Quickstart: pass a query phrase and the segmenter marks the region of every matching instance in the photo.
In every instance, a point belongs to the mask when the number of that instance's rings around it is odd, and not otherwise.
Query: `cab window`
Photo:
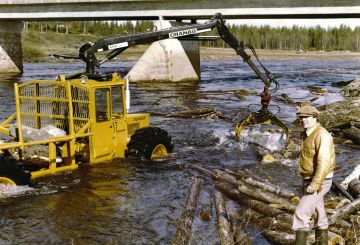
[[[99,88],[101,89],[96,89],[95,93],[96,111],[96,121],[98,122],[109,121],[110,119],[110,109],[109,111],[110,106],[109,102],[110,94],[110,89],[108,88]]]
[[[112,108],[112,117],[114,118],[118,118],[123,117],[123,112],[124,114],[123,107],[123,102],[121,86],[116,86],[118,87],[112,87]]]

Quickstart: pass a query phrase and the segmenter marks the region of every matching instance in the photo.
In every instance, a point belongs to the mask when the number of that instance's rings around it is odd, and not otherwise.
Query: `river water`
[[[41,179],[34,187],[9,187],[0,191],[0,244],[169,244],[175,233],[176,221],[181,215],[184,202],[193,177],[196,173],[185,168],[186,164],[195,164],[209,168],[246,169],[279,185],[295,191],[299,191],[299,181],[296,177],[296,159],[283,161],[273,164],[261,164],[257,153],[248,141],[237,142],[233,133],[234,122],[217,119],[194,119],[153,116],[151,120],[152,125],[161,127],[169,132],[175,146],[173,154],[165,162],[153,163],[124,159],[79,169],[71,173],[61,174]],[[217,112],[230,118],[247,115],[248,104],[255,111],[260,100],[257,95],[249,95],[241,99],[224,91],[245,89],[261,92],[263,85],[243,62],[236,60],[226,61],[202,61],[202,81],[195,83],[160,83],[156,82],[140,83],[131,82],[132,106],[131,111],[146,111],[168,113],[201,108],[215,108]],[[279,99],[281,93],[287,93],[295,102],[315,98],[306,87],[313,85],[327,88],[329,92],[326,96],[321,96],[313,102],[314,106],[333,102],[344,99],[338,94],[339,88],[330,85],[335,82],[352,80],[360,75],[360,61],[294,61],[268,60],[263,63],[275,74],[282,88],[273,97],[271,110],[293,129],[296,108],[284,103]],[[54,79],[58,74],[71,73],[82,68],[83,64],[79,63],[25,63],[24,74],[17,76],[0,75],[0,121],[4,120],[14,112],[13,87],[14,82],[22,82],[34,79]],[[215,211],[212,207],[213,218],[209,221],[202,221],[199,216],[199,210],[211,205],[213,186],[208,178],[201,193],[194,222],[194,244],[217,244]],[[360,160],[360,152],[344,145],[336,144],[337,150],[347,150],[349,152],[337,155],[337,165],[336,180],[342,180]],[[104,71],[118,70],[125,75],[135,62],[112,62],[103,67]],[[254,244],[268,244],[258,231],[248,227],[255,238]],[[270,148],[276,144],[278,138],[275,134],[262,142],[264,146]]]

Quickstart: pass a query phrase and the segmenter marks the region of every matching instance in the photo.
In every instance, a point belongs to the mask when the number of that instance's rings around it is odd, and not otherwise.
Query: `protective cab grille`
[[[69,134],[70,130],[69,128],[72,123],[74,126],[74,133],[78,132],[89,120],[89,90],[85,87],[65,81],[32,81],[18,86],[18,91],[17,102],[19,106],[21,124],[33,128],[40,129],[47,125],[52,125],[65,131]],[[72,115],[69,114],[72,109]]]

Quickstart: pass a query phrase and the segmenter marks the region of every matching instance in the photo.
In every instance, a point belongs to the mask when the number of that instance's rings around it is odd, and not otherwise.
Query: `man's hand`
[[[310,194],[312,194],[316,192],[317,191],[316,188],[311,185],[310,185],[306,188],[306,192]]]

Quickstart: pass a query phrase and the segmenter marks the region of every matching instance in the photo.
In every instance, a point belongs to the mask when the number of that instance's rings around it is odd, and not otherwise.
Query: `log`
[[[279,232],[271,230],[265,230],[263,231],[262,232],[263,236],[272,244],[287,245],[293,245],[295,240],[295,235],[284,232]]]
[[[150,115],[153,116],[167,116],[168,114],[167,113],[157,112],[150,112]]]
[[[254,90],[249,90],[239,89],[237,90],[213,90],[203,91],[207,94],[238,94],[247,95],[254,94],[258,94],[258,92]]]
[[[217,224],[220,243],[222,245],[233,245],[234,241],[232,235],[231,226],[227,216],[227,212],[225,206],[225,202],[221,192],[217,191],[215,191],[214,200],[217,217]]]
[[[248,220],[252,226],[257,228],[261,230],[265,230],[269,229],[278,231],[279,232],[283,232],[292,233],[292,227],[290,223],[284,222],[280,220],[276,220],[275,218],[266,216],[252,209],[247,209],[244,215],[245,220]]]
[[[251,188],[245,185],[239,185],[237,189],[242,193],[254,198],[258,200],[273,204],[277,204],[280,209],[283,209],[288,211],[292,213],[294,213],[296,206],[293,204],[277,196],[270,193],[265,193],[257,189]]]
[[[260,232],[263,235],[270,241],[276,244],[293,244],[295,239],[295,235],[289,235],[293,233],[290,223],[282,223],[273,218],[265,216],[251,209],[247,209],[244,215],[244,220],[248,221],[251,226],[257,228]]]
[[[214,109],[205,109],[201,108],[199,109],[190,110],[179,112],[170,113],[154,112],[150,112],[151,115],[156,116],[174,117],[187,118],[196,118],[194,119],[201,118],[217,118],[229,121],[232,121],[232,118],[222,115],[219,113]]]
[[[345,189],[347,189],[350,182],[355,179],[359,179],[360,175],[360,164],[358,164],[354,169],[340,184]]]
[[[343,207],[338,210],[336,210],[336,212],[329,217],[329,224],[331,225],[335,223],[339,220],[343,218],[360,209],[360,197],[359,197],[349,204]]]
[[[190,168],[194,169],[198,171],[211,177],[216,180],[223,181],[232,185],[233,188],[238,186],[239,184],[239,183],[236,179],[236,178],[230,175],[225,174],[225,176],[222,172],[222,171],[216,169],[213,171],[206,169],[196,165],[190,165]]]
[[[252,245],[252,238],[250,234],[246,232],[247,221],[243,219],[244,215],[243,212],[239,212],[235,207],[235,204],[233,200],[227,200],[226,205],[227,211],[230,218],[230,221],[233,233],[234,244],[237,245]]]
[[[328,195],[327,194],[324,198],[324,204],[325,208],[334,209],[338,206],[339,203],[342,203],[347,202],[347,201],[342,201],[344,200],[348,200],[350,202],[351,202],[350,200],[343,197],[337,197],[336,195],[336,197]]]
[[[343,196],[352,201],[354,201],[354,198],[340,185],[337,181],[333,180],[332,183],[333,185]]]
[[[326,88],[322,87],[312,86],[308,86],[309,91],[314,94],[317,95],[323,95],[328,93],[328,90]]]
[[[200,209],[200,219],[203,221],[207,222],[212,220],[212,205],[213,203],[212,198],[213,194],[206,191],[205,194],[206,194],[206,198],[208,201],[201,206]]]
[[[330,231],[337,234],[343,238],[347,239],[345,240],[350,240],[354,238],[354,234],[355,235],[353,230],[352,229],[348,229],[340,228],[335,226],[331,226],[327,229]]]
[[[194,178],[194,179],[188,193],[185,206],[183,212],[179,221],[178,222],[176,232],[174,237],[172,241],[172,244],[180,245],[184,244],[188,244],[192,235],[192,225],[195,211],[199,194],[204,181],[202,179],[198,178]]]
[[[250,199],[250,198],[243,195],[237,190],[232,188],[230,188],[228,184],[221,182],[219,182],[215,184],[216,188],[221,191],[229,197],[237,202],[241,205],[255,210],[262,214],[267,216],[276,218],[276,220],[278,220],[292,224],[293,219],[292,215],[289,214],[279,209],[275,208],[272,207],[267,204],[257,200]]]
[[[199,172],[209,176],[213,178],[214,174],[213,172],[197,165],[189,165],[189,167],[193,169],[198,171]]]
[[[235,181],[232,176],[225,173],[219,170],[215,170],[217,177],[216,179],[230,183],[235,185],[237,182],[237,189],[244,194],[251,197],[256,199],[262,201],[269,203],[276,204],[285,209],[292,212],[294,211],[296,207],[291,203],[287,200],[278,196],[279,195],[274,195],[273,193],[261,190],[258,188],[248,185],[242,181],[240,180]]]
[[[337,210],[351,203],[352,202],[348,199],[343,199],[338,203],[337,204],[335,207],[335,210]]]
[[[263,179],[258,176],[251,174],[251,173],[244,170],[237,169],[237,171],[236,172],[228,169],[225,169],[224,171],[236,177],[236,179],[251,178],[257,181],[263,181]]]
[[[349,192],[352,196],[356,197],[360,197],[360,179],[354,179],[349,183],[348,188]]]
[[[345,243],[344,238],[336,233],[329,231],[328,234],[328,244],[335,245],[344,245]]]
[[[334,224],[333,225],[338,228],[349,229],[350,229],[352,228],[352,224],[345,220],[341,219],[339,220]]]
[[[218,180],[227,182],[235,186],[237,186],[237,188],[240,192],[258,200],[263,201],[269,203],[277,204],[281,206],[281,208],[287,210],[291,212],[295,212],[296,206],[285,199],[271,193],[264,191],[257,189],[259,188],[252,187],[230,175],[222,171],[218,170],[214,170],[215,173],[214,178]]]
[[[190,110],[184,111],[171,113],[168,115],[166,116],[170,117],[174,117],[189,118],[199,118],[208,116],[210,114],[216,113],[215,109],[211,109],[205,108],[206,109],[201,108],[199,109]]]
[[[354,224],[360,224],[360,216],[358,215],[350,215],[349,217],[349,221]]]
[[[261,189],[277,195],[278,195],[291,199],[295,197],[295,193],[289,191],[285,189],[279,187],[268,182],[265,183],[256,179],[249,174],[245,172],[241,171],[234,172],[230,170],[225,169],[225,173],[226,172],[233,175],[244,182],[251,185],[255,187],[261,188]]]
[[[292,105],[294,106],[300,104],[298,103],[297,103],[288,96],[287,94],[283,93],[282,92],[281,96],[285,101],[287,104]]]

